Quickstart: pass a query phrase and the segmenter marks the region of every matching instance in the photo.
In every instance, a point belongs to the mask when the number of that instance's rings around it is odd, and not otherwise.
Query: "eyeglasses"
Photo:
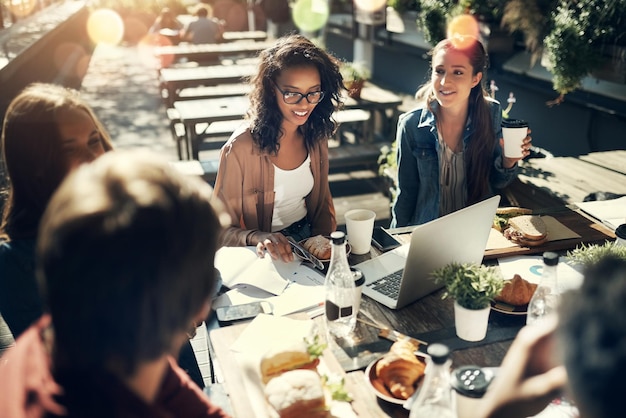
[[[323,99],[324,95],[324,91],[315,91],[304,94],[297,92],[283,91],[275,82],[274,84],[281,94],[282,94],[283,100],[286,104],[296,104],[300,103],[303,98],[306,98],[307,102],[311,104],[317,104]]]

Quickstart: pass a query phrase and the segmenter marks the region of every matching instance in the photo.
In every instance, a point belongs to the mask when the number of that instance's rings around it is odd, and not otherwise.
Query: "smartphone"
[[[224,306],[216,308],[216,313],[218,321],[222,323],[225,323],[253,318],[262,313],[270,314],[273,311],[271,303],[263,301],[255,302],[238,305]]]
[[[372,240],[372,244],[377,248],[382,251],[387,251],[395,248],[401,245],[399,241],[398,241],[390,234],[386,230],[381,227],[375,227],[373,230]]]

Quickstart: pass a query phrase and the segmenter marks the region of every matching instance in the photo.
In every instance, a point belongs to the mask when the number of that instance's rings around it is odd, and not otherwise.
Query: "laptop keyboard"
[[[382,294],[383,294],[395,300],[397,300],[399,293],[403,270],[403,269],[394,272],[389,274],[369,284],[368,286]]]

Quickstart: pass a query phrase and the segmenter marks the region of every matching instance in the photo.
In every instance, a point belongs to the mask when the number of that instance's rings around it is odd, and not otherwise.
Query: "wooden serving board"
[[[582,238],[567,239],[547,242],[543,245],[535,247],[523,247],[519,246],[486,250],[484,256],[485,260],[512,256],[527,255],[542,253],[546,251],[562,251],[574,249],[578,245],[583,243],[588,244],[601,244],[608,240],[614,240],[616,235],[608,228],[594,220],[574,210],[569,209],[565,209],[545,214],[551,216],[570,229],[578,234]]]

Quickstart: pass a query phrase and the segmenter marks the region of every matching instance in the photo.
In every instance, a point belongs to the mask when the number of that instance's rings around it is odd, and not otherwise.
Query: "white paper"
[[[213,309],[222,306],[237,305],[257,301],[266,301],[272,304],[274,315],[280,316],[317,307],[323,304],[325,299],[324,278],[320,273],[296,261],[295,267],[291,273],[282,277],[287,280],[288,285],[280,295],[274,295],[253,285],[242,283],[231,286],[231,290],[217,297],[213,302]]]
[[[589,214],[599,220],[613,230],[614,230],[620,225],[626,223],[626,196],[619,198],[610,200],[600,201],[581,202],[575,204],[581,209]]]
[[[510,257],[498,260],[500,269],[505,280],[511,280],[516,273],[524,279],[532,283],[539,283],[543,268],[543,260],[541,256],[521,256],[517,257]],[[560,261],[557,267],[557,278],[559,293],[572,289],[578,288],[582,284],[583,276],[580,272],[570,265],[563,261]]]
[[[252,285],[274,295],[281,295],[289,283],[288,279],[299,266],[301,262],[295,260],[290,263],[285,263],[280,260],[274,260],[269,256],[262,258],[257,257],[255,247],[222,247],[217,252],[215,258],[215,267],[219,270],[223,280],[223,284],[231,289],[240,285]]]

